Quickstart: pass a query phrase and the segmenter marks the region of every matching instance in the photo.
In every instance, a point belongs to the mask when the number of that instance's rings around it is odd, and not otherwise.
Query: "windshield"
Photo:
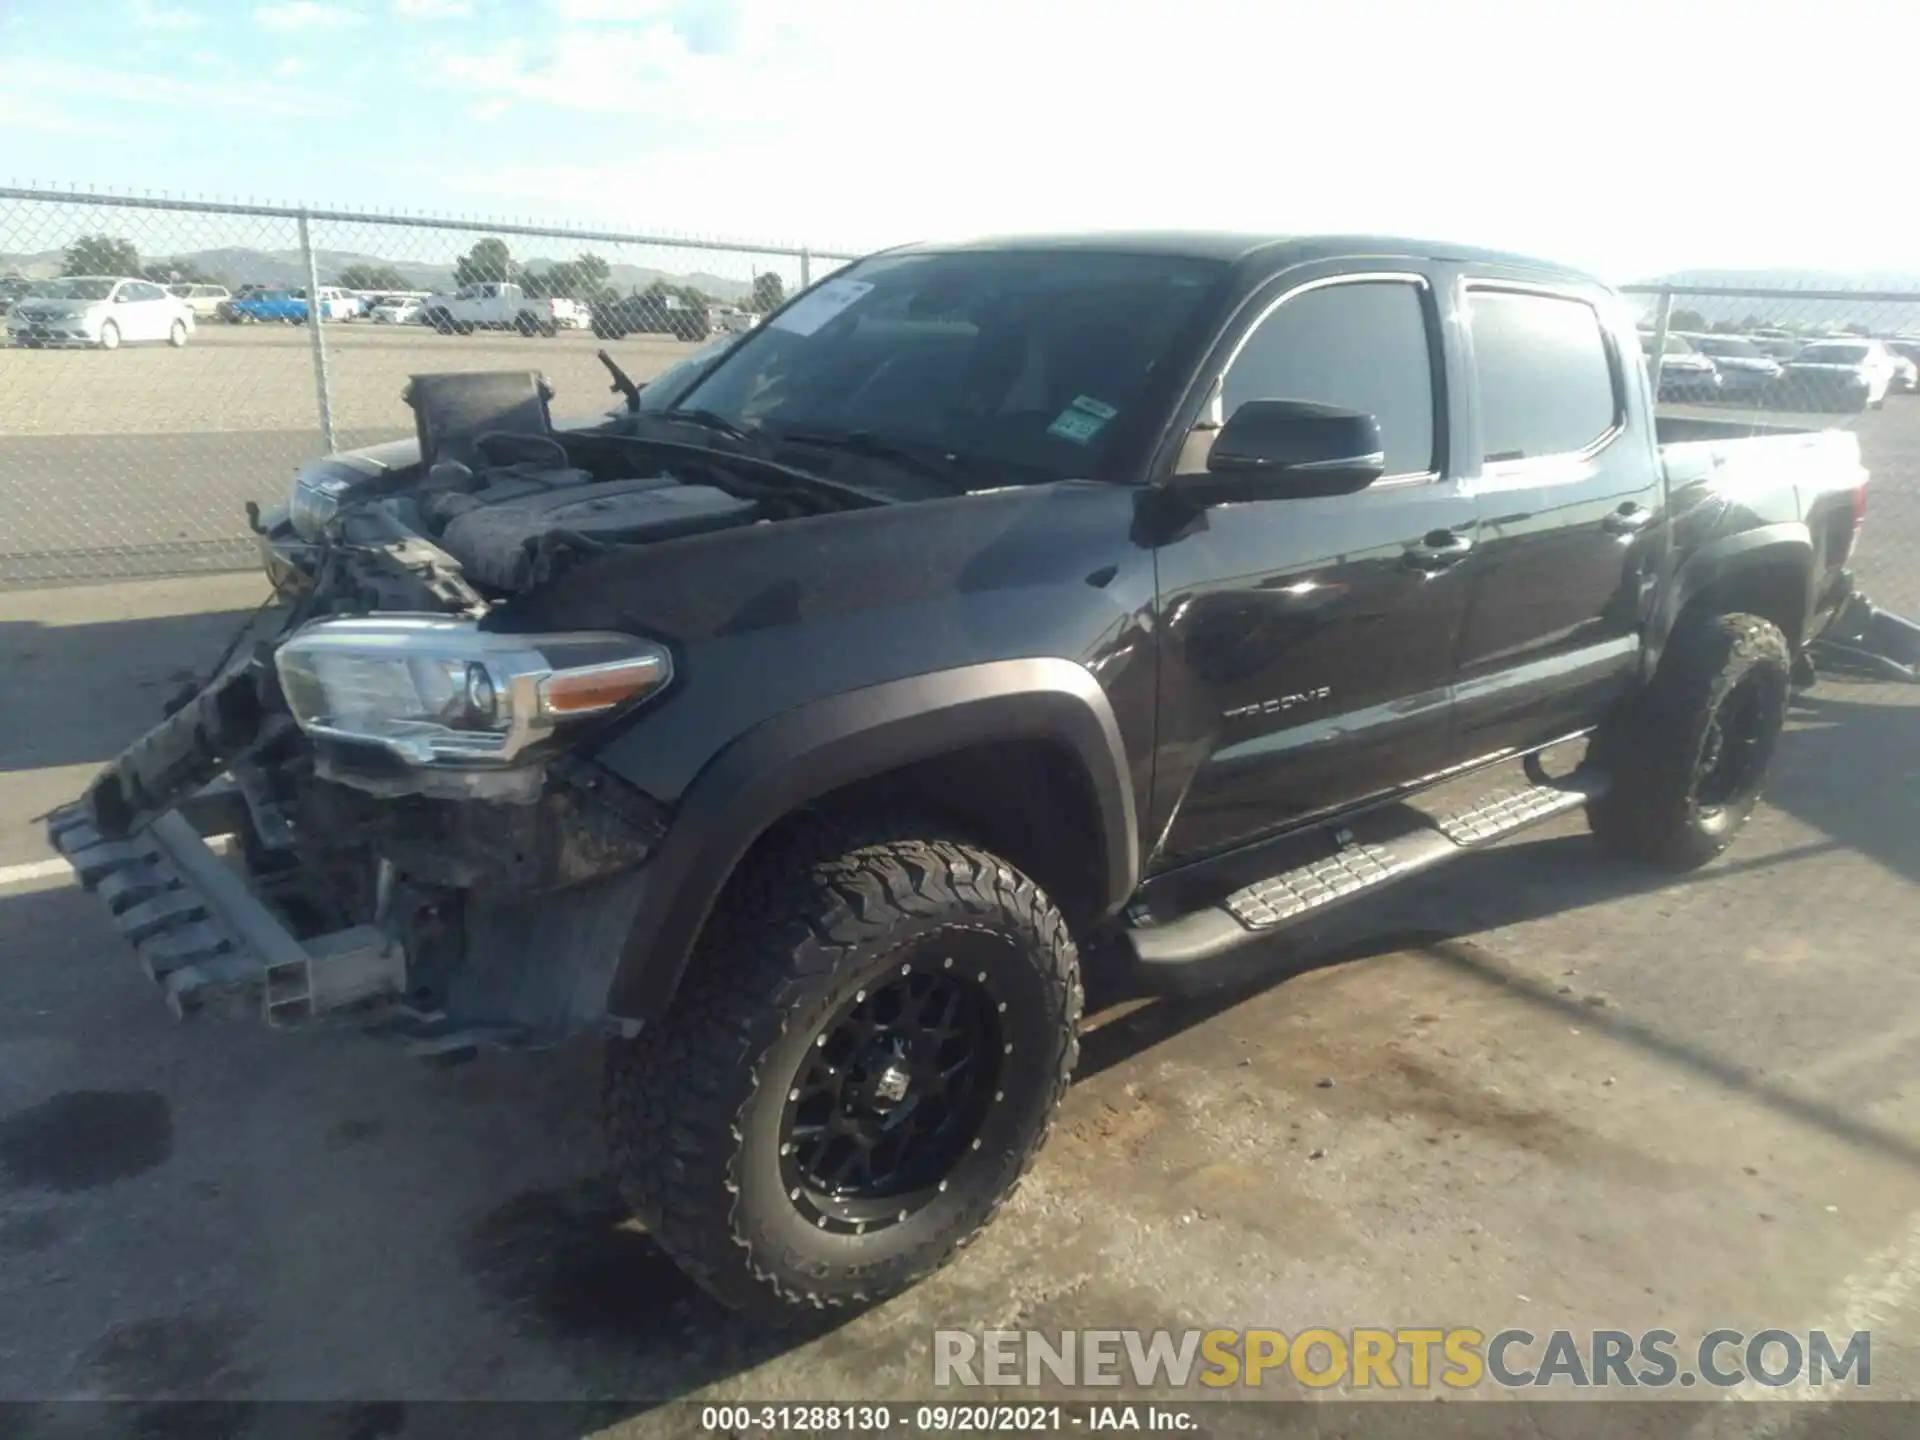
[[[710,341],[643,384],[638,405],[642,411],[658,411],[674,406],[695,376],[719,354],[740,342],[737,335],[727,335]]]
[[[1796,358],[1799,362],[1823,364],[1858,364],[1868,358],[1868,347],[1862,344],[1843,344],[1813,344],[1802,350]]]
[[[732,352],[682,398],[681,405],[710,411],[740,426],[828,434],[863,432],[1053,479],[1089,475],[1117,427],[1225,267],[1211,260],[1133,253],[990,250],[884,256],[857,265],[801,296],[775,318],[748,331]]]
[[[1710,356],[1733,358],[1764,358],[1759,349],[1749,340],[1731,337],[1707,337],[1697,342],[1697,349]]]
[[[116,283],[113,279],[66,279],[40,282],[33,287],[32,294],[38,298],[91,301],[105,300],[110,296]]]

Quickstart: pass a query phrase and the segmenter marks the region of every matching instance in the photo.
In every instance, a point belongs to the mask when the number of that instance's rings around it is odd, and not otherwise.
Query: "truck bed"
[[[1846,429],[1804,427],[1715,418],[1656,416],[1656,438],[1672,491],[1677,493],[1693,485],[1711,481],[1721,493],[1793,493],[1798,499],[1796,518],[1806,520],[1822,497],[1858,489],[1867,479],[1857,435]]]
[[[1857,435],[1851,431],[1700,417],[1657,416],[1656,439],[1667,478],[1676,549],[1683,562],[1737,535],[1768,527],[1804,527],[1814,547],[1810,613],[1804,639],[1819,634],[1845,599],[1850,585],[1846,571],[1863,519],[1867,479]]]

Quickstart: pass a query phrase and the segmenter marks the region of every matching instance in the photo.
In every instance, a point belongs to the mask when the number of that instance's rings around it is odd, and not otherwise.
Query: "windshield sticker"
[[[1082,445],[1089,444],[1118,412],[1115,408],[1091,397],[1082,395],[1077,397],[1048,428],[1048,434]]]
[[[827,281],[815,290],[799,298],[770,323],[773,328],[782,329],[804,336],[810,336],[872,290],[874,286],[869,282],[836,279]]]

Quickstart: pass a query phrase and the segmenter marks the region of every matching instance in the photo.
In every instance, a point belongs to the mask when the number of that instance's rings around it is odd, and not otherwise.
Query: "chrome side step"
[[[1149,970],[1182,967],[1213,959],[1273,933],[1294,922],[1443,863],[1466,852],[1581,807],[1605,792],[1609,778],[1599,770],[1584,768],[1560,783],[1523,785],[1495,792],[1464,809],[1430,816],[1401,805],[1357,818],[1349,827],[1336,827],[1324,832],[1334,848],[1331,855],[1256,882],[1230,894],[1222,902],[1163,923],[1130,925],[1122,933],[1136,960]]]

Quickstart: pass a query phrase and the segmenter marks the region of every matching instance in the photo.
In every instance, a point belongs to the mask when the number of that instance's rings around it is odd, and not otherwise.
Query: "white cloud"
[[[616,164],[526,168],[527,198],[608,223],[661,223],[658,195],[676,196],[671,224],[718,232],[846,237],[861,245],[963,231],[1152,226],[1418,234],[1545,253],[1622,277],[1683,264],[1865,263],[1901,250],[1912,202],[1874,130],[1769,123],[1744,141],[1721,135],[1702,169],[1675,142],[1673,106],[1646,99],[1659,73],[1838,75],[1858,94],[1905,93],[1905,51],[1861,41],[1911,28],[1896,0],[1827,0],[1821,25],[1729,0],[1619,0],[1601,25],[1578,0],[1467,0],[1453,8],[1367,0],[1316,12],[1310,35],[1265,0],[1186,0],[1177,13],[1082,0],[842,0],[743,0],[725,10],[725,44],[701,42],[719,0],[553,0],[554,24],[492,47],[441,54],[428,71],[442,87],[525,103],[524,124],[564,145],[593,112],[621,115],[633,139]]]
[[[670,8],[670,0],[553,0],[553,9],[561,24],[634,23],[652,19]]]
[[[23,86],[15,85],[0,94],[0,130],[17,130],[26,133],[93,139],[121,136],[123,128],[91,114],[81,115],[68,108],[63,96],[52,94],[27,95]],[[59,181],[59,176],[43,176],[47,181]],[[17,165],[15,175],[25,173]]]
[[[206,17],[194,10],[162,4],[157,0],[130,0],[128,8],[130,21],[136,28],[177,32],[195,29],[206,23]]]
[[[307,69],[306,62],[297,56],[287,56],[280,60],[274,67],[273,73],[277,76],[283,78],[290,78],[299,75]]]
[[[8,98],[19,112],[67,95],[88,93],[90,109],[115,112],[105,124],[138,117],[154,109],[181,110],[197,115],[231,112],[262,120],[336,119],[353,112],[353,104],[337,94],[299,91],[267,80],[230,76],[192,80],[157,71],[121,74],[112,92],[99,89],[97,67],[70,61],[42,60],[11,75]]]
[[[472,5],[469,0],[395,0],[394,7],[396,15],[403,19],[425,21],[465,18],[472,15]]]
[[[271,29],[285,31],[341,28],[365,24],[366,16],[357,10],[319,0],[278,0],[278,2],[259,6],[253,12],[256,22]]]

